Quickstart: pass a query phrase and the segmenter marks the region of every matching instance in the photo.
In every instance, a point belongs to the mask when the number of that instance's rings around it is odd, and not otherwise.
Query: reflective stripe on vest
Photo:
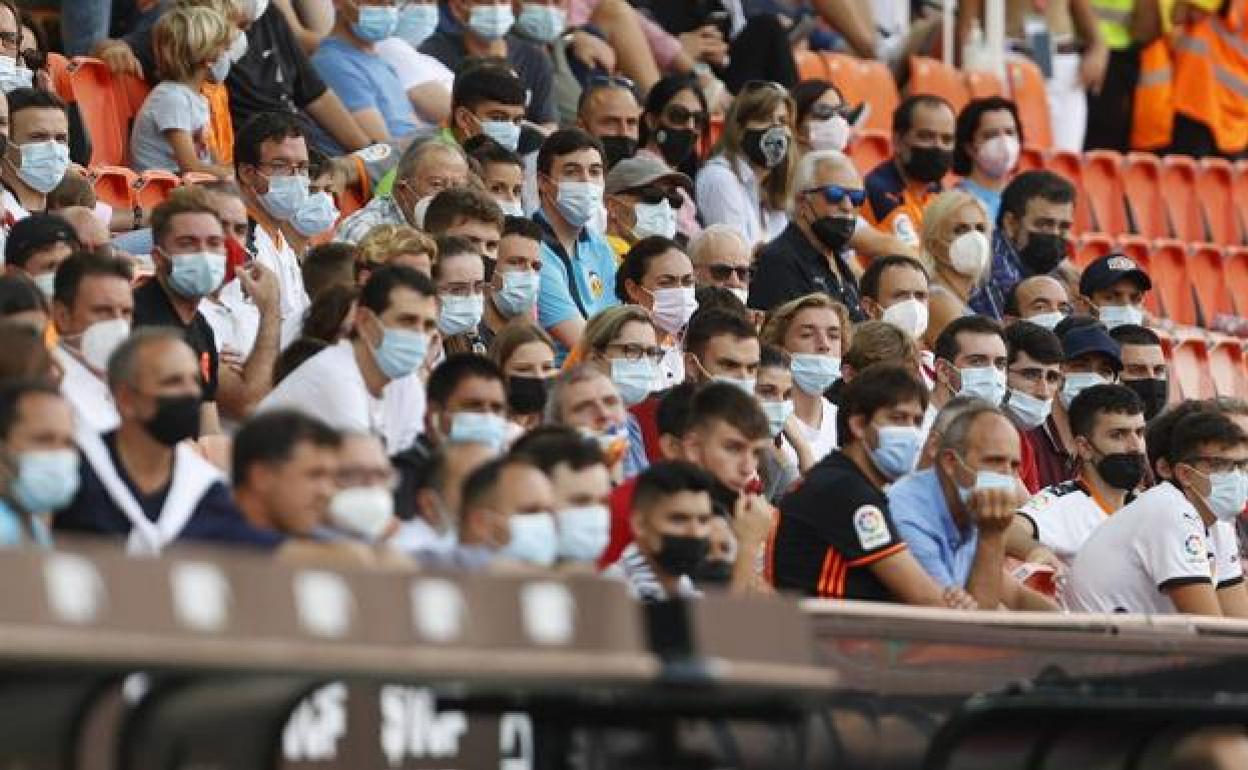
[[[1099,29],[1106,44],[1111,50],[1122,50],[1128,48],[1132,43],[1132,37],[1129,29],[1133,13],[1133,0],[1095,0],[1092,4],[1094,12],[1098,20]]]
[[[1174,117],[1173,72],[1170,47],[1166,39],[1162,37],[1143,48],[1140,55],[1140,76],[1133,96],[1130,147],[1135,150],[1160,150],[1169,146],[1172,140]]]
[[[1233,153],[1242,151],[1248,143],[1248,41],[1244,37],[1241,21],[1242,3],[1233,1],[1226,17],[1210,16],[1184,27],[1174,42],[1174,83],[1173,98],[1176,111],[1206,126],[1212,134],[1220,153]]]

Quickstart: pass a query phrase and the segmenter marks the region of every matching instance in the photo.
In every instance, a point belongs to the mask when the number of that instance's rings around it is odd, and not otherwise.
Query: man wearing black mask
[[[1121,347],[1122,370],[1119,378],[1121,383],[1134,391],[1143,403],[1145,420],[1150,421],[1166,407],[1169,394],[1168,366],[1160,340],[1156,333],[1145,327],[1133,324],[1124,324],[1110,330],[1110,335]]]
[[[55,515],[54,530],[127,538],[128,552],[154,555],[175,541],[203,541],[246,544],[273,549],[281,539],[248,526],[232,500],[222,472],[206,460],[186,440],[199,437],[203,378],[199,361],[178,330],[162,326],[136,330],[109,358],[108,384],[120,418],[119,428],[107,434],[80,433],[78,440],[85,462],[80,464],[80,489],[68,508]]]
[[[1069,564],[1095,529],[1131,500],[1144,477],[1146,467],[1144,405],[1131,389],[1117,384],[1104,384],[1087,387],[1075,397],[1069,408],[1069,420],[1080,462],[1080,472],[1074,479],[1042,489],[1017,512],[1032,528],[1034,537]]]
[[[1048,171],[1027,171],[1016,176],[1002,193],[1000,210],[993,235],[991,271],[987,281],[971,296],[969,305],[977,312],[1000,320],[1004,315],[1010,290],[1025,278],[1049,273],[1067,257],[1074,216],[1076,191],[1072,184],[1062,176]]]
[[[767,312],[788,300],[816,292],[823,292],[847,307],[853,322],[867,320],[860,306],[857,281],[845,258],[845,251],[857,225],[856,208],[862,204],[865,195],[860,178],[852,162],[839,151],[808,152],[798,164],[794,177],[794,195],[790,223],[782,233],[761,250],[757,259],[755,276],[749,287],[748,307]]]
[[[941,181],[951,169],[956,127],[955,111],[945,99],[932,95],[915,95],[904,100],[895,111],[893,117],[893,138],[894,156],[884,161],[866,176],[867,205],[863,211],[865,218],[877,229],[914,247],[919,247],[923,221],[923,211],[930,199],[942,191]]]
[[[592,77],[582,91],[578,104],[577,125],[600,140],[604,148],[608,169],[612,168],[622,160],[633,157],[638,149],[639,129],[641,108],[637,100],[632,82],[623,77],[598,75]]]

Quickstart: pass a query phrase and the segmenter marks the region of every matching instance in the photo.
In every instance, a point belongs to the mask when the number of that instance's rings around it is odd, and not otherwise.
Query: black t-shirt
[[[525,116],[532,122],[542,124],[559,122],[553,92],[554,71],[550,60],[541,49],[510,34],[506,38],[509,62],[529,93],[529,101]],[[440,30],[420,45],[420,52],[435,58],[454,73],[459,67],[468,56],[462,34],[450,34]]]
[[[327,88],[298,44],[284,16],[274,3],[247,31],[248,52],[238,61],[233,63],[226,81],[229,96],[232,121],[237,132],[253,115],[263,112],[298,112],[322,96]]]
[[[782,500],[772,553],[772,576],[777,589],[799,591],[807,596],[865,600],[894,601],[892,594],[868,567],[874,563],[907,548],[891,519],[886,496],[870,482],[847,456],[837,449],[815,465],[808,473],[800,486]]]
[[[857,282],[842,253],[835,254],[837,269],[833,270],[824,254],[811,244],[796,223],[791,223],[784,231],[759,252],[755,278],[751,281],[747,305],[751,308],[768,311],[792,299],[816,292],[824,293],[845,306],[854,322],[865,321],[866,317],[861,308]]]
[[[165,290],[158,280],[151,279],[134,290],[134,305],[133,326],[137,328],[145,326],[167,326],[181,329],[188,344],[196,354],[199,363],[205,401],[215,401],[218,382],[218,354],[212,328],[201,313],[196,312],[189,324],[184,324],[173,307]]]

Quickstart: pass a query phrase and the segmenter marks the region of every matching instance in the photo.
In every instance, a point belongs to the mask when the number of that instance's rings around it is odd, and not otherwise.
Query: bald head
[[[1007,310],[1013,315],[1025,320],[1034,316],[1054,313],[1069,314],[1071,308],[1069,296],[1063,283],[1048,275],[1037,275],[1025,279],[1014,287],[1011,304]]]
[[[57,213],[70,224],[85,249],[93,250],[110,243],[110,233],[108,229],[92,210],[81,206],[71,206],[61,210]]]

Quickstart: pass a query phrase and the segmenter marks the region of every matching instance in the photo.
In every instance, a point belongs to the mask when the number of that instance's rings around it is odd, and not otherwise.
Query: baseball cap
[[[613,194],[646,186],[660,180],[671,180],[692,193],[693,185],[689,177],[682,173],[672,170],[657,158],[643,154],[620,161],[608,172],[605,189],[606,194]]]
[[[29,257],[32,253],[58,243],[67,243],[75,249],[78,245],[78,238],[76,232],[66,220],[57,215],[44,213],[35,213],[16,222],[10,230],[4,251],[5,264],[15,264]]]
[[[1092,353],[1096,353],[1104,355],[1112,361],[1115,370],[1122,370],[1120,346],[1109,334],[1103,326],[1098,323],[1069,329],[1061,339],[1064,359],[1068,361]]]
[[[1142,291],[1149,291],[1152,287],[1151,280],[1145,271],[1132,259],[1120,253],[1114,252],[1099,258],[1086,267],[1081,276],[1079,288],[1081,294],[1088,297],[1095,291],[1106,289],[1123,280],[1133,280]]]

